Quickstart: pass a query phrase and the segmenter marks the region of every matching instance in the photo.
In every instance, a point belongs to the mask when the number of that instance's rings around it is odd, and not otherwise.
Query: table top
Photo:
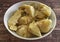
[[[35,0],[36,1],[38,1],[48,5],[49,6],[55,11],[57,19],[57,24],[54,30],[51,34],[44,38],[37,40],[29,41],[20,39],[15,37],[8,32],[4,25],[3,20],[4,15],[7,9],[12,5],[18,2],[24,1],[26,0],[0,0],[0,42],[60,42],[60,0]],[[35,1],[33,0],[31,0],[31,1]],[[30,0],[27,0],[29,1],[30,1]]]

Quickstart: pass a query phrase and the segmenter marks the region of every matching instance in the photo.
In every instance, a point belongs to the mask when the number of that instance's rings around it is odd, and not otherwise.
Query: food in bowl
[[[19,34],[17,35],[27,38],[31,38],[44,36],[43,35],[44,32],[44,35],[49,32],[52,28],[51,29],[52,21],[50,18],[51,12],[51,8],[48,6],[42,3],[38,4],[39,5],[32,3],[30,4],[24,4],[19,7],[13,14],[9,19],[8,21],[8,25],[10,30],[16,32],[16,34]]]

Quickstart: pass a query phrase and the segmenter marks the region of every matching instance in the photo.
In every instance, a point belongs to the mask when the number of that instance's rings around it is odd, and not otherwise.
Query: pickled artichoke
[[[22,25],[16,32],[17,34],[23,37],[31,37],[31,35],[28,31],[28,26],[24,25]]]
[[[35,17],[38,18],[42,19],[46,17],[46,15],[45,15],[41,12],[40,11],[36,11],[35,13]]]
[[[19,9],[23,9],[26,13],[27,14],[33,17],[34,17],[34,10],[33,6],[28,5],[24,4],[26,5],[21,5],[23,6],[19,7]]]
[[[40,30],[42,33],[46,33],[49,32],[50,28],[51,30],[52,20],[48,19],[43,19],[45,20],[42,20],[38,22],[37,23],[38,27],[39,25]]]
[[[30,32],[35,35],[38,36],[42,36],[40,31],[37,25],[33,22],[31,24],[30,22],[29,28],[29,32]]]
[[[8,21],[8,26],[9,24],[10,29],[16,31],[17,29],[18,28],[13,28],[13,27],[17,27],[15,26],[18,21],[18,20],[21,16],[21,11],[17,10],[10,18]],[[11,28],[11,27],[12,27],[12,28]]]
[[[19,18],[18,22],[20,23],[18,24],[30,24],[28,23],[32,22],[32,18],[29,16],[24,16],[20,18]]]
[[[40,11],[41,12],[47,16],[50,16],[51,14],[51,8],[48,6],[42,3],[41,2],[38,8]]]

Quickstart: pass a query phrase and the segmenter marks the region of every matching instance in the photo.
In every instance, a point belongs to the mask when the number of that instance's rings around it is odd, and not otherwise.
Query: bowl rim
[[[41,3],[42,2],[34,1],[20,1],[22,2],[18,2],[14,4],[8,8],[4,15],[4,24],[6,28],[10,33],[11,34],[16,37],[21,39],[28,40],[35,40],[43,38],[49,35],[54,29],[56,25],[56,16],[54,11],[52,9],[52,11],[54,14],[55,22],[54,26],[48,33],[41,37],[33,38],[26,38],[19,36],[14,35],[13,32],[10,31],[7,27],[5,23],[5,16],[7,12],[9,9],[10,8],[16,4],[20,3],[29,2]]]

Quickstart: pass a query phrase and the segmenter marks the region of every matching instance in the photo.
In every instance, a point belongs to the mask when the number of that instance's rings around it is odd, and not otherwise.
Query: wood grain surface
[[[30,0],[33,1],[38,1],[48,5],[49,6],[55,11],[57,18],[57,24],[54,30],[51,34],[44,38],[37,40],[30,41],[26,40],[23,40],[15,37],[8,32],[4,25],[3,20],[4,15],[7,9],[12,5],[18,2],[25,1],[31,1],[29,0],[0,0],[0,42],[60,42],[60,0]]]

